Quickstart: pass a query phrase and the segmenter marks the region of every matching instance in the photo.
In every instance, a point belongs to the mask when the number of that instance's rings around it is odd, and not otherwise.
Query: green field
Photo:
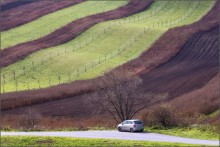
[[[123,1],[98,1],[100,2],[94,1],[88,1],[63,9],[60,10],[49,14],[39,18],[39,19],[32,21],[26,24],[7,31],[1,32],[1,48],[3,49],[17,44],[26,42],[40,38],[47,35],[55,30],[64,26],[73,21],[83,17],[98,13],[104,12],[115,9],[123,5],[127,4],[127,0]]]
[[[166,146],[170,147],[175,146],[200,146],[202,145],[197,145],[177,143],[154,142],[140,141],[121,140],[109,139],[88,139],[78,138],[58,137],[20,137],[22,136],[8,137],[2,136],[1,139],[1,146],[20,146],[18,147],[27,146],[63,146],[61,147],[66,146],[164,146],[162,147]]]
[[[95,25],[75,39],[65,44],[39,51],[16,63],[2,69],[2,91],[5,92],[28,89],[35,89],[72,81],[82,79],[88,79],[96,77],[111,69],[129,61],[130,60],[139,56],[142,52],[147,50],[157,39],[169,29],[175,27],[193,23],[197,21],[211,9],[215,2],[216,1],[156,1],[150,8],[143,12],[126,18],[105,22]]]

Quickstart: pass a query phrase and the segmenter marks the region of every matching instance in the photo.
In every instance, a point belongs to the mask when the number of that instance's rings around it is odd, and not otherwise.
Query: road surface
[[[85,138],[98,138],[113,139],[132,140],[148,141],[167,142],[180,143],[193,144],[210,145],[214,145],[219,146],[219,141],[209,140],[203,140],[186,138],[168,135],[159,134],[155,133],[149,133],[145,132],[139,133],[121,132],[115,131],[71,131],[69,132],[1,132],[1,135],[4,136],[47,136],[66,137]]]

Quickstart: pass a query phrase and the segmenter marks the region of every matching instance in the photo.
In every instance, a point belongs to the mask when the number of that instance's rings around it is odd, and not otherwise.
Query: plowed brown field
[[[168,92],[170,94],[170,98],[172,98],[202,87],[203,86],[218,73],[219,67],[219,53],[218,55],[219,49],[219,25],[210,31],[206,32],[200,32],[190,38],[182,48],[178,54],[167,62],[166,63],[151,71],[143,74],[141,76],[144,82],[146,92],[160,93],[164,93]]]
[[[8,10],[19,7],[20,6],[22,6],[33,2],[37,2],[32,0],[31,1],[27,1],[15,0],[8,0],[6,1],[2,1],[1,4],[1,10],[2,12]]]

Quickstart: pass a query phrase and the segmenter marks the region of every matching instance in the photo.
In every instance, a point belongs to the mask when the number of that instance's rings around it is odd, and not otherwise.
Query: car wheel
[[[118,126],[118,131],[121,132],[122,132],[121,128],[119,127]]]
[[[130,132],[134,132],[133,128],[130,128]]]
[[[143,130],[143,129],[139,131],[141,132],[145,131]]]

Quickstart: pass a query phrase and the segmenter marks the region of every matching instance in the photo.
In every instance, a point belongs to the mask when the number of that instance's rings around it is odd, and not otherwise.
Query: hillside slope
[[[99,76],[108,71],[134,58],[137,58],[142,52],[147,51],[152,44],[164,33],[170,28],[190,24],[198,20],[210,10],[214,3],[211,2],[207,3],[203,2],[181,1],[182,2],[156,1],[146,11],[121,19],[100,23],[89,29],[76,38],[64,44],[54,47],[45,49],[32,54],[26,58],[7,67],[2,69],[5,81],[4,86],[6,92],[13,91],[17,91],[25,89],[41,88],[82,79],[90,79]],[[13,71],[15,72],[15,76],[13,76]],[[182,8],[178,8],[180,4]],[[169,22],[165,23],[167,19]],[[170,51],[168,47],[167,51]],[[17,89],[15,83],[17,83]]]
[[[91,92],[94,87],[93,81],[80,81],[75,83],[56,86],[51,88],[32,91],[4,94],[2,96],[3,100],[1,105],[6,106],[2,109],[10,109],[14,107],[22,106],[27,105],[31,105],[37,109],[44,114],[49,115],[66,115],[68,116],[91,115],[91,111],[94,106],[88,105],[87,100],[82,94]],[[204,74],[199,75],[195,77],[195,82],[201,81],[201,78],[206,78],[206,82],[214,76],[216,72],[216,67],[218,67],[218,63],[216,63],[216,57],[219,53],[216,53],[218,44],[212,42],[216,42],[216,38],[218,38],[218,28],[217,30],[218,22],[217,15],[218,7],[216,6],[202,19],[196,23],[181,28],[183,29],[186,28],[190,30],[195,27],[198,28],[191,32],[185,32],[190,36],[196,36],[196,38],[191,37],[185,38],[188,42],[182,47],[180,52],[173,58],[167,63],[169,67],[173,67],[178,70],[173,70],[172,68],[168,68],[169,70],[171,69],[177,73],[182,70],[182,69],[178,67],[176,63],[178,62],[182,63],[182,64],[183,72],[193,70],[192,75],[189,74],[191,78],[187,80],[189,81],[194,78],[194,74],[197,74],[196,70],[199,67]],[[3,113],[10,113],[19,112],[27,107],[21,107],[21,108],[3,111]],[[196,52],[201,49],[206,52],[198,52],[201,54],[191,54],[190,50],[186,49],[189,47],[196,51]],[[164,82],[164,84],[161,88],[168,86],[172,93],[172,88],[177,88],[174,86],[170,87],[169,82]],[[184,85],[184,80],[181,80],[181,77],[188,78],[180,74],[176,74],[175,78],[178,77],[182,83],[180,84]],[[206,48],[203,44],[202,40],[207,37],[211,39],[206,41]],[[200,84],[196,83],[200,86],[194,86],[197,88],[202,87],[205,83]],[[191,58],[194,61],[199,61],[204,60],[207,62],[192,62]],[[191,66],[189,68],[185,62],[190,63]],[[182,94],[189,91],[183,89]],[[176,28],[173,30],[181,30],[180,28]],[[206,71],[203,69],[211,69],[210,71]],[[16,101],[12,107],[11,102],[13,102]],[[211,58],[215,59],[212,63]],[[167,72],[167,76],[169,77],[169,72]],[[190,43],[192,40],[196,42]],[[166,64],[159,66],[162,67]],[[154,70],[150,71],[154,73]],[[79,93],[73,93],[77,91]],[[175,82],[171,84],[176,84],[174,79]],[[211,65],[209,68],[209,64]],[[207,76],[203,75],[207,74]],[[168,92],[167,90],[164,92]]]

